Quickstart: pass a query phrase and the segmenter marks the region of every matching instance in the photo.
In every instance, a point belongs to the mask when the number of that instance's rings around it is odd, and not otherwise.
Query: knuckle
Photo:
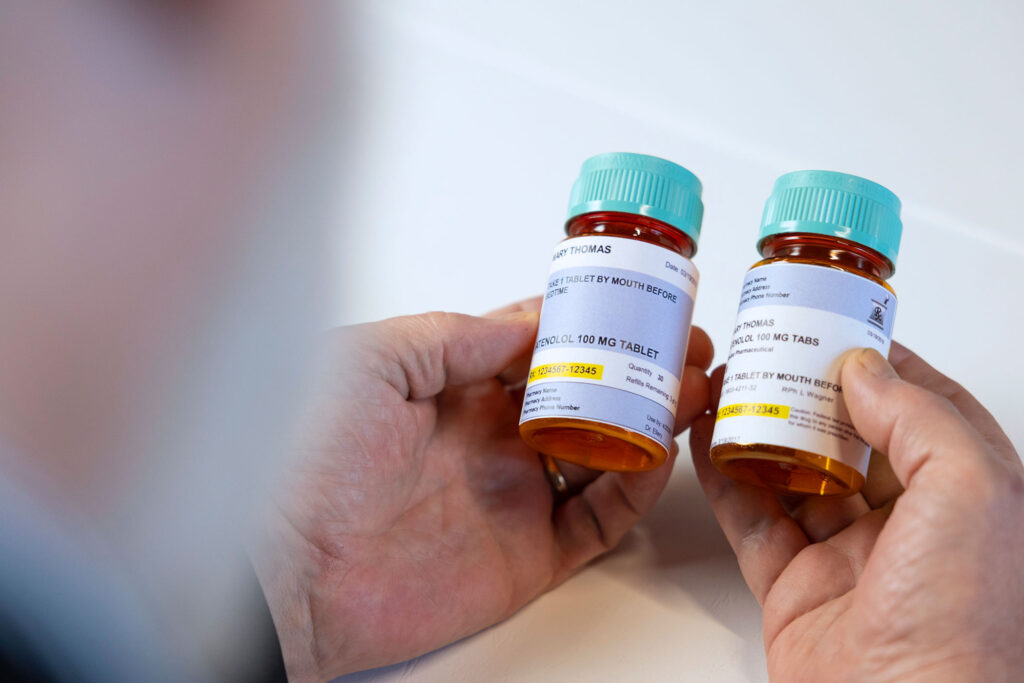
[[[769,517],[765,517],[758,520],[744,531],[740,539],[740,544],[744,550],[753,553],[758,553],[764,548],[773,546],[776,538],[781,529],[778,520]]]
[[[441,311],[432,311],[416,317],[421,318],[424,328],[435,333],[441,332],[447,328],[454,314]]]
[[[943,412],[950,413],[955,412],[955,408],[947,396],[936,392],[920,385],[904,382],[901,386],[898,398],[905,408],[915,408],[919,411],[932,413],[937,412]]]

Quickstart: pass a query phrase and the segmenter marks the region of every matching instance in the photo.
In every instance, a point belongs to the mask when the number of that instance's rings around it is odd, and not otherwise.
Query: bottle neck
[[[569,237],[592,235],[603,235],[630,238],[661,246],[675,252],[688,259],[692,257],[696,250],[696,242],[683,232],[659,220],[640,215],[622,212],[594,212],[573,217],[567,223],[566,230]]]
[[[795,261],[835,266],[848,270],[869,275],[883,281],[892,276],[894,268],[889,260],[877,252],[860,244],[834,236],[806,233],[784,233],[764,238],[758,247],[765,261]]]

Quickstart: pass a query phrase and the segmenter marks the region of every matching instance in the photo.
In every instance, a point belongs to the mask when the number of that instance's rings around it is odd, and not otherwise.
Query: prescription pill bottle
[[[557,245],[553,254],[521,417],[520,434],[531,447],[550,456],[600,470],[637,471],[652,469],[662,464],[669,454],[698,276],[690,259],[695,254],[703,213],[700,181],[686,169],[663,159],[639,154],[611,153],[587,159],[570,195],[566,238]]]
[[[886,281],[893,273],[902,231],[899,199],[885,187],[856,176],[826,171],[799,171],[779,177],[765,207],[758,244],[762,258],[746,274],[729,351],[712,443],[711,458],[720,471],[736,479],[789,495],[850,495],[864,484],[871,450],[852,426],[843,396],[840,375],[842,363],[852,350],[869,347],[888,354],[896,308],[896,295]]]

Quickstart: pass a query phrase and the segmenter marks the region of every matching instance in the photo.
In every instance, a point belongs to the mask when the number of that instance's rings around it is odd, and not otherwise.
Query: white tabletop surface
[[[1019,395],[1024,366],[1019,350],[1024,331],[1024,236],[1019,215],[1024,183],[1024,50],[1018,36],[1024,5],[1011,2],[859,2],[706,3],[524,0],[510,3],[358,0],[348,3],[341,27],[346,132],[340,152],[345,168],[336,204],[338,286],[345,300],[334,322],[349,323],[438,309],[476,314],[542,291],[551,248],[561,237],[569,189],[584,158],[604,151],[634,151],[662,156],[690,168],[704,183],[705,218],[696,263],[702,274],[694,320],[711,334],[721,363],[744,271],[756,258],[754,244],[763,205],[776,176],[789,170],[820,168],[857,173],[888,186],[903,199],[904,236],[893,286],[901,298],[895,337],[966,386],[991,409],[1019,449],[1024,444]],[[765,681],[759,607],[749,594],[693,475],[685,449],[661,501],[613,553],[496,627],[417,660],[343,679],[347,681]]]

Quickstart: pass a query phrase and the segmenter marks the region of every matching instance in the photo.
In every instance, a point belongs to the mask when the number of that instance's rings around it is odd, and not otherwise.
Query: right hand
[[[968,392],[904,348],[895,344],[891,354],[896,370],[877,351],[861,350],[847,359],[842,372],[843,391],[854,425],[869,444],[889,458],[874,458],[863,492],[845,499],[808,498],[789,511],[774,494],[730,480],[718,472],[707,457],[714,417],[705,415],[692,426],[691,445],[700,481],[734,550],[747,583],[763,607],[764,635],[770,675],[777,680],[912,680],[999,681],[1022,680],[1024,666],[1024,468],[1014,448],[992,416]],[[712,378],[721,382],[721,369]]]

